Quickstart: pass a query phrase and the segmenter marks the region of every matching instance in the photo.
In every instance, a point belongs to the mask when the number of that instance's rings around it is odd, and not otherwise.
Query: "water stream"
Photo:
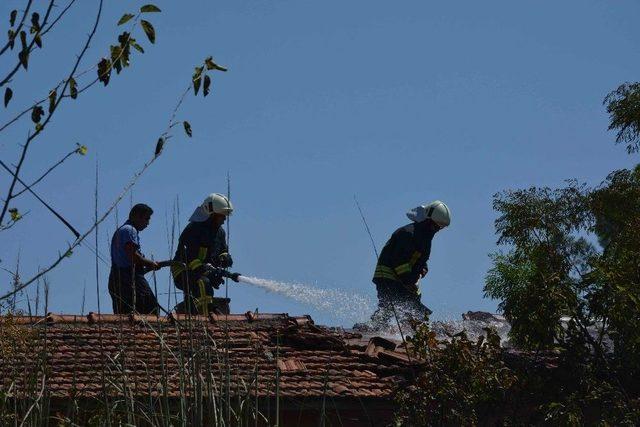
[[[354,293],[349,293],[336,289],[328,289],[315,287],[304,283],[295,283],[272,280],[248,276],[240,276],[239,280],[244,283],[252,285],[263,289],[269,292],[276,293],[285,297],[309,306],[323,313],[330,313],[337,321],[349,323],[361,321],[368,318],[374,310],[375,302],[369,297]]]
[[[347,292],[336,289],[316,287],[308,284],[279,281],[249,276],[240,276],[239,280],[244,283],[255,286],[306,305],[318,311],[329,315],[346,328],[351,328],[355,323],[367,322],[377,307],[377,301],[371,297],[353,292]],[[476,320],[462,320],[459,314],[444,319],[431,322],[432,328],[437,334],[438,339],[448,339],[450,335],[465,330],[470,338],[474,340],[485,333],[483,328],[490,327],[495,329],[503,340],[503,344],[507,344],[507,335],[510,327],[507,322],[499,318],[484,321]],[[390,325],[388,330],[376,332],[380,335],[399,340],[401,339],[401,335],[396,325]],[[411,331],[402,331],[405,335]]]

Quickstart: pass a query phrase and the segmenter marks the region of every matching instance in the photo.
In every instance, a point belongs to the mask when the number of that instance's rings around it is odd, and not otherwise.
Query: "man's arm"
[[[215,238],[215,242],[213,246],[213,250],[210,256],[209,262],[213,265],[224,268],[230,268],[233,264],[233,259],[229,253],[228,246],[226,240],[226,233],[222,227],[220,227],[217,232]]]
[[[397,276],[404,286],[409,288],[415,286],[422,272],[422,268],[426,259],[424,258],[425,254],[416,248],[411,234],[407,232],[400,232],[396,237],[394,248],[394,253],[393,257],[395,261],[393,268]]]
[[[147,259],[141,254],[136,245],[132,242],[127,242],[125,245],[125,251],[127,258],[131,261],[132,265],[141,266],[149,269],[150,270],[157,270],[161,267],[155,261]]]

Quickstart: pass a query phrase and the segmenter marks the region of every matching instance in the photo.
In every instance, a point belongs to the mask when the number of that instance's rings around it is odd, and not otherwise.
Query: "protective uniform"
[[[185,228],[180,237],[173,261],[179,261],[182,265],[175,263],[171,269],[176,286],[185,292],[185,303],[188,310],[192,311],[198,299],[213,295],[213,288],[217,289],[224,279],[208,273],[207,264],[225,268],[230,267],[232,263],[226,242],[226,234],[222,226],[214,230],[212,217],[203,222],[190,222]],[[200,302],[205,303],[204,298]]]
[[[373,326],[382,327],[388,325],[395,312],[401,322],[405,322],[409,316],[418,319],[424,318],[425,314],[432,314],[430,310],[420,302],[420,293],[417,283],[426,268],[431,250],[431,242],[436,231],[425,221],[404,226],[394,232],[380,253],[373,280],[376,285],[379,302],[379,307],[372,317]]]
[[[176,286],[185,292],[184,310],[194,313],[207,314],[209,305],[213,300],[213,288],[217,289],[224,280],[211,266],[225,268],[231,267],[233,262],[229,254],[226,239],[226,234],[222,226],[215,226],[215,219],[213,214],[228,216],[233,212],[233,206],[226,196],[217,193],[213,193],[206,197],[203,203],[195,209],[189,220],[190,221],[181,234],[173,261],[177,261],[172,267],[172,273]]]
[[[420,321],[433,312],[421,303],[418,282],[428,271],[427,262],[430,256],[432,239],[437,232],[450,224],[450,211],[446,204],[440,201],[435,201],[429,204],[419,206],[407,212],[407,217],[414,222],[400,228],[394,232],[380,253],[373,280],[376,285],[379,302],[378,308],[371,318],[374,328],[381,329],[389,325],[392,317],[396,316],[401,324],[412,318]]]

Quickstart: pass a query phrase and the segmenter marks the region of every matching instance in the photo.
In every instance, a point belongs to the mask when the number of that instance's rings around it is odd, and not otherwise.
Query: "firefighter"
[[[128,220],[114,232],[111,243],[111,255],[112,263],[108,286],[113,305],[114,314],[123,314],[135,312],[142,314],[158,314],[158,302],[147,281],[144,277],[144,273],[153,270],[158,270],[161,266],[154,261],[145,258],[141,251],[139,232],[143,230],[148,226],[153,210],[145,204],[136,204],[130,211]]]
[[[223,226],[227,218],[233,211],[233,206],[226,196],[216,193],[211,193],[195,210],[189,219],[189,223],[181,233],[171,269],[176,287],[184,292],[184,311],[192,313],[207,314],[209,305],[212,301],[214,289],[218,289],[225,280],[211,267],[228,268],[233,265],[233,261],[228,251],[225,232]]]
[[[429,204],[419,206],[406,213],[412,223],[400,228],[394,232],[380,253],[373,280],[376,286],[379,301],[378,308],[371,318],[374,329],[383,329],[388,326],[393,316],[397,316],[399,323],[406,324],[409,319],[422,320],[432,312],[421,302],[418,281],[428,273],[427,263],[431,250],[431,241],[436,233],[450,224],[450,211],[446,204],[440,201],[435,201]]]

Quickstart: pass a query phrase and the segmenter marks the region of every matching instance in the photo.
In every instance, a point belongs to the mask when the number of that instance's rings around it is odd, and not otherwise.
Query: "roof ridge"
[[[19,314],[10,314],[0,315],[0,320],[9,319],[16,324],[38,324],[42,323],[53,324],[69,324],[78,323],[82,324],[109,323],[128,323],[132,324],[141,323],[172,323],[185,321],[215,323],[222,322],[252,322],[270,320],[280,320],[301,326],[306,324],[313,325],[314,321],[309,315],[291,316],[287,313],[255,313],[249,311],[245,313],[217,314],[212,313],[207,316],[197,315],[179,314],[173,311],[167,315],[119,314],[91,312],[87,314],[74,314],[49,312],[43,316],[39,316]]]

